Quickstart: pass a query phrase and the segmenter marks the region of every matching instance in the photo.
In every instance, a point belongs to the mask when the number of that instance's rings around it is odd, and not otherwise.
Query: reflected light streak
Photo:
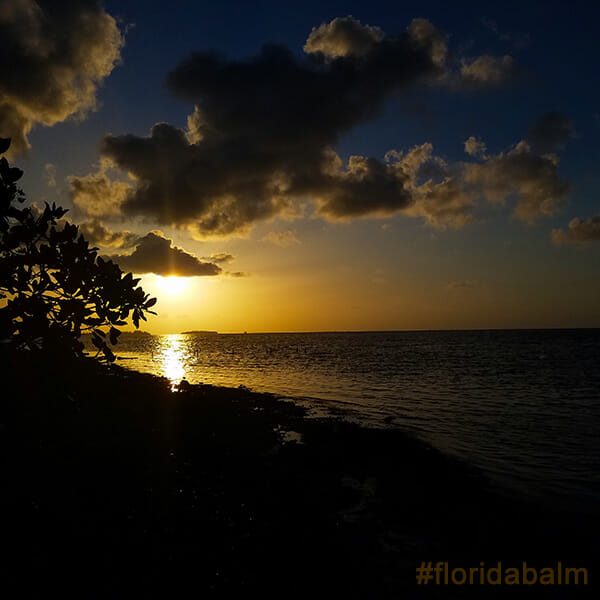
[[[185,336],[175,334],[160,337],[161,344],[158,353],[157,359],[160,365],[161,375],[167,378],[171,384],[171,391],[176,391],[181,380],[184,378],[188,368],[187,362],[189,355],[186,345]]]

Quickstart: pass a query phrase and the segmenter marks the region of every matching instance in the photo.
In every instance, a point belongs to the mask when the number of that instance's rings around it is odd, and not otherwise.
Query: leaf
[[[6,152],[9,148],[11,144],[11,139],[9,138],[0,138],[0,154]]]
[[[113,346],[114,345],[118,342],[118,338],[121,334],[121,331],[115,328],[116,327],[111,327],[109,332],[110,342]]]
[[[15,182],[20,179],[23,175],[23,171],[21,169],[17,168],[10,168],[8,172],[8,177],[9,181],[14,183]]]
[[[114,362],[116,359],[116,357],[112,351],[109,347],[105,345],[103,349],[103,352],[105,357],[108,362]]]

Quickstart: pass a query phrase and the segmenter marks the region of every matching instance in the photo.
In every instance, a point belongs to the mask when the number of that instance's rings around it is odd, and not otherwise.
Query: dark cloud
[[[528,132],[527,140],[536,151],[541,152],[550,152],[562,148],[567,140],[575,136],[575,131],[572,121],[563,114],[556,112],[548,112],[540,117]]]
[[[570,187],[558,174],[559,158],[552,154],[541,154],[533,150],[526,141],[522,140],[508,151],[489,155],[484,142],[471,136],[465,143],[465,151],[479,158],[481,162],[461,162],[449,164],[432,154],[432,144],[424,144],[397,158],[397,164],[408,176],[407,188],[413,200],[404,212],[411,215],[423,217],[433,227],[460,227],[475,220],[473,212],[477,204],[483,200],[496,205],[514,204],[514,215],[521,220],[531,222],[542,216],[552,216],[564,206]]]
[[[36,123],[51,126],[73,115],[80,115],[95,106],[97,86],[108,76],[119,59],[123,37],[113,17],[106,13],[98,0],[3,0],[0,4],[0,54],[2,61],[0,72],[0,135],[12,138],[11,151],[16,154],[29,149],[28,133]]]
[[[483,200],[496,205],[515,204],[514,214],[518,219],[531,222],[540,216],[553,215],[564,205],[570,186],[560,178],[558,173],[559,159],[555,154],[538,154],[525,139],[506,152],[490,155],[483,141],[471,137],[465,143],[465,150],[480,161],[450,163],[433,154],[433,144],[425,143],[406,152],[389,151],[383,160],[352,155],[345,164],[331,148],[323,150],[319,172],[303,181],[297,180],[294,187],[295,193],[309,195],[315,206],[315,214],[329,220],[347,220],[359,217],[392,215],[400,211],[408,215],[423,218],[430,225],[438,228],[461,227],[475,220],[473,212],[477,204]],[[187,224],[191,231],[206,235],[206,226],[210,219],[217,223],[220,234],[238,232],[258,219],[261,208],[270,215],[294,215],[290,197],[270,197],[268,204],[249,198],[247,204],[226,196],[220,203],[206,199],[207,213],[200,219]],[[75,181],[72,189],[85,191],[93,211],[104,205],[112,210],[115,206],[113,189],[127,198],[134,193],[129,184],[107,180],[105,173],[101,172]],[[155,157],[161,152],[160,164],[176,159],[178,144],[184,144],[185,133],[165,125],[155,126],[151,138],[145,138],[142,145],[146,149],[164,134],[173,134],[172,140],[177,140],[169,153],[164,143],[156,143]],[[163,176],[166,188],[176,190],[184,197],[193,193],[186,186],[196,179],[191,171],[187,181],[171,180],[167,169]],[[164,202],[162,208],[174,224],[186,223],[176,218],[178,207]],[[96,195],[86,191],[88,183],[100,181]],[[274,233],[264,239],[278,243],[288,243],[293,239],[277,239]],[[137,187],[137,201],[141,201],[146,190]],[[122,192],[117,183],[125,186]]]
[[[202,259],[210,262],[219,263],[227,263],[232,261],[236,258],[228,253],[223,252],[219,253],[213,253],[207,258]]]
[[[151,273],[163,276],[211,276],[220,274],[223,270],[217,265],[210,262],[204,262],[180,248],[173,246],[171,240],[165,238],[161,231],[152,231],[140,239],[133,253],[128,255],[114,255],[106,257],[114,261],[124,270],[140,274]]]
[[[322,186],[312,194],[317,206],[317,213],[322,216],[334,219],[346,219],[365,216],[380,216],[389,215],[406,208],[412,203],[413,197],[408,186],[409,178],[404,170],[402,160],[389,164],[383,163],[376,159],[359,156],[350,156],[346,168],[332,168],[323,174]]]
[[[386,163],[397,179],[402,180],[406,197],[410,199],[402,210],[407,215],[424,218],[429,225],[437,228],[460,227],[472,221],[473,196],[464,189],[461,165],[451,165],[439,157],[433,156],[433,144],[425,143],[414,147],[406,153],[395,151],[387,152]]]
[[[552,239],[555,244],[587,244],[593,242],[600,242],[600,214],[586,219],[575,218],[570,221],[566,230],[556,229],[552,230]]]
[[[320,217],[335,219],[390,215],[402,211],[424,216],[434,226],[445,220],[457,225],[467,222],[472,199],[462,194],[457,174],[435,181],[432,173],[440,171],[440,160],[430,156],[415,170],[413,163],[418,156],[412,151],[388,161],[357,155],[343,162],[333,149],[345,132],[377,115],[385,99],[416,84],[450,84],[463,76],[449,65],[446,37],[425,19],[415,19],[406,30],[395,36],[346,16],[314,28],[305,45],[306,54],[301,59],[280,45],[266,45],[257,56],[247,60],[231,60],[214,53],[194,53],[168,75],[167,86],[177,96],[196,105],[184,131],[165,123],[155,124],[148,137],[107,135],[100,144],[103,158],[132,176],[132,183],[110,181],[103,166],[98,173],[70,180],[73,201],[97,216],[102,210],[120,212],[123,218],[141,216],[165,225],[187,228],[197,238],[247,234],[254,223],[278,216],[299,217],[298,200],[310,199]],[[497,58],[487,56],[462,64],[465,79],[480,86],[498,84],[505,79],[511,57]],[[420,186],[429,177],[432,181],[424,187]]]
[[[554,214],[563,206],[570,188],[568,184],[560,179],[558,172],[559,161],[557,156],[537,154],[526,141],[521,141],[510,151],[489,157],[483,164],[465,164],[464,177],[466,186],[492,203],[503,204],[512,199],[516,200],[515,214],[520,220],[531,221],[542,215],[550,216]]]
[[[140,240],[140,236],[129,231],[119,231],[117,232],[109,230],[103,223],[96,219],[93,219],[79,224],[79,230],[91,244],[106,248],[110,247],[117,248],[129,248],[133,246]]]
[[[218,236],[247,231],[252,223],[292,210],[291,200],[286,193],[286,184],[269,160],[252,154],[250,147],[236,149],[235,145],[203,142],[198,144],[189,144],[183,131],[166,124],[156,124],[148,138],[137,138],[133,136],[105,137],[102,144],[102,152],[116,162],[121,168],[133,173],[136,179],[135,187],[129,187],[120,204],[120,209],[125,216],[143,215],[163,224],[187,227],[199,237]],[[282,158],[272,156],[273,162],[278,162]]]
[[[100,151],[122,169],[133,174],[136,180],[123,199],[120,188],[115,195],[100,174],[98,184],[106,189],[103,198],[117,196],[124,216],[143,214],[159,223],[188,227],[200,237],[245,232],[254,222],[283,214],[294,214],[293,199],[302,195],[320,199],[330,213],[349,210],[356,213],[375,212],[404,206],[408,202],[400,184],[386,173],[385,165],[367,158],[367,172],[355,162],[332,173],[330,148],[352,127],[375,116],[386,97],[410,85],[438,77],[443,70],[439,63],[440,50],[435,28],[422,22],[397,36],[373,35],[373,44],[362,49],[360,55],[326,56],[320,51],[298,59],[282,46],[266,45],[257,57],[244,61],[233,61],[212,53],[196,53],[185,60],[168,76],[168,86],[175,94],[197,105],[186,132],[163,123],[154,126],[149,137],[125,136],[105,136]],[[366,191],[376,205],[369,211],[357,204]],[[87,182],[75,177],[70,181],[76,195],[80,187],[88,193]],[[345,19],[342,28],[353,23]],[[339,23],[332,31],[339,33]]]

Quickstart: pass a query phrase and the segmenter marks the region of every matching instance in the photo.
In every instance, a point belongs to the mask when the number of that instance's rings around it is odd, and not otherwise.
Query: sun
[[[187,288],[188,284],[188,278],[175,276],[170,276],[166,277],[158,276],[157,279],[158,286],[162,289],[161,290],[169,295],[177,295],[183,292]]]

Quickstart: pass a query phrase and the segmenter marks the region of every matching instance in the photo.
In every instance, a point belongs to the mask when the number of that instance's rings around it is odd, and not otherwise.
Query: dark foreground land
[[[499,595],[567,598],[593,595],[598,549],[598,516],[552,512],[495,496],[479,473],[398,431],[368,430],[341,421],[306,419],[301,408],[268,395],[199,385],[173,394],[165,380],[84,361],[54,364],[50,358],[10,355],[2,359],[3,392],[0,407],[0,450],[3,488],[1,506],[3,544],[10,558],[2,560],[2,588],[17,582],[17,598],[44,597],[113,598],[195,598],[226,597],[332,598],[493,597]],[[415,569],[423,561],[447,561],[454,567],[494,566],[499,559],[504,566],[555,566],[558,560],[565,565],[589,568],[589,586],[489,586],[415,585]],[[289,441],[286,430],[301,433],[303,442]]]

